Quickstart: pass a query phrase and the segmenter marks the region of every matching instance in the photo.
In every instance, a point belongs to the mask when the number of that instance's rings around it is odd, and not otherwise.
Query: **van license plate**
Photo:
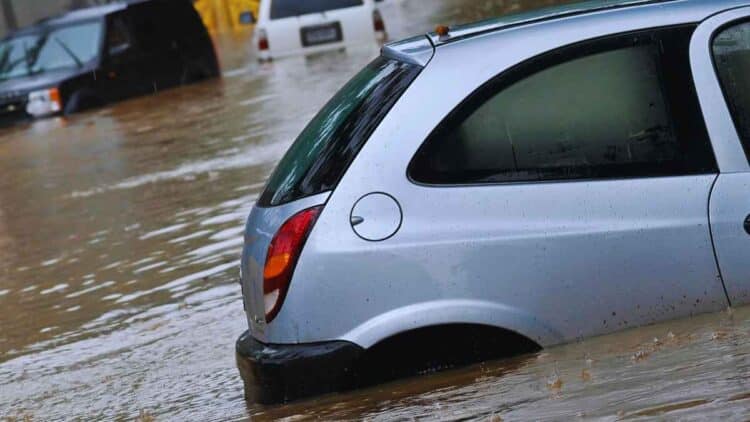
[[[322,44],[333,43],[342,41],[342,32],[340,22],[334,22],[336,23],[322,25],[303,27],[301,30],[302,43],[304,47],[313,46]]]

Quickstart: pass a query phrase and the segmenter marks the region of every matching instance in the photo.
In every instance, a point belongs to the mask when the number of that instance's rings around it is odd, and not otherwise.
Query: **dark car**
[[[43,21],[15,32],[0,42],[0,123],[7,123],[60,113],[68,114],[130,97],[151,93],[172,87],[218,76],[220,71],[213,45],[205,27],[190,0],[144,0],[82,9]]]

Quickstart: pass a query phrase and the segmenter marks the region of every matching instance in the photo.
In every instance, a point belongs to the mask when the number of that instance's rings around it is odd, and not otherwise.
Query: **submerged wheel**
[[[76,92],[69,98],[64,107],[63,114],[67,116],[68,115],[87,110],[102,106],[105,103],[101,99],[89,93],[81,91]]]

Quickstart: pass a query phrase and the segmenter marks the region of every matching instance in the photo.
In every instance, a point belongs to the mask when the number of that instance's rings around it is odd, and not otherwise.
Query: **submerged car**
[[[9,123],[61,113],[68,114],[134,96],[142,95],[219,75],[219,68],[212,42],[196,11],[189,0],[144,0],[82,9],[42,21],[37,24],[13,33],[0,43],[0,123]]]
[[[357,48],[377,45],[376,42],[386,40],[386,30],[384,20],[373,0],[263,0],[260,6],[259,15],[254,37],[257,56],[261,62],[294,55],[308,55],[325,51],[346,48]]]
[[[750,303],[750,8],[747,0],[630,1],[586,2],[461,26],[385,46],[380,56],[346,85],[307,126],[277,167],[248,219],[240,274],[249,328],[237,341],[237,359],[249,399],[266,403],[291,400],[320,392],[335,391],[400,375],[529,351],[666,320],[721,310]]]

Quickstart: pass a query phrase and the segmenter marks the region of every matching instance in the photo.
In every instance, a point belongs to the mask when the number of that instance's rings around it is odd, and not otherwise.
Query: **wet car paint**
[[[404,419],[554,420],[584,417],[608,420],[645,418],[742,419],[750,405],[750,342],[750,310],[742,309],[638,329],[502,361],[400,381],[345,394],[327,396],[283,406],[265,407],[245,403],[234,360],[234,341],[247,326],[237,281],[243,224],[268,175],[295,136],[329,97],[378,51],[337,53],[258,66],[248,55],[248,39],[238,36],[221,38],[225,78],[141,98],[68,119],[46,120],[0,132],[0,347],[0,417],[29,417],[35,420],[135,418],[221,420],[296,418],[397,420]],[[533,5],[526,1],[406,0],[384,3],[384,17],[395,38],[433,29],[436,23],[464,22]]]

